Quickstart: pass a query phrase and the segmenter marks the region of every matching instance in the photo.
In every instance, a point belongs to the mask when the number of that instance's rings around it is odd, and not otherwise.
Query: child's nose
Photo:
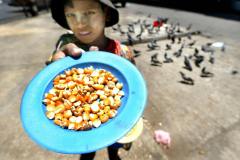
[[[86,26],[89,22],[89,17],[83,14],[77,14],[76,20],[77,20],[78,25],[82,26]]]

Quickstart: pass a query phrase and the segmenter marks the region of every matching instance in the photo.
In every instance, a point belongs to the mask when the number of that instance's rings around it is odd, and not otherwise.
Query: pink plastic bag
[[[171,138],[169,133],[165,131],[161,130],[158,130],[154,131],[154,138],[157,143],[163,145],[164,148],[169,149],[171,144]]]

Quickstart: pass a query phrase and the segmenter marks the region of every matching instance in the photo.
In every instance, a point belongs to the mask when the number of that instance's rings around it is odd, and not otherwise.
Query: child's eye
[[[96,13],[93,11],[89,11],[88,10],[87,15],[92,15]]]
[[[66,17],[72,18],[70,17],[75,17],[75,14],[73,13],[68,13],[67,12]]]

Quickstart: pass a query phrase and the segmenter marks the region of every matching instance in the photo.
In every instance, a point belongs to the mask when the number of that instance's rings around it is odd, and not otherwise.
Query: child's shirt
[[[107,52],[113,53],[127,59],[134,64],[135,64],[135,61],[131,51],[127,46],[120,43],[119,41],[115,40],[109,39],[107,47],[103,50]],[[89,48],[85,45],[80,43],[78,39],[72,34],[68,33],[61,36],[56,45],[56,49],[53,53],[53,54],[58,50],[65,45],[69,43],[73,43],[78,46],[78,47],[84,49],[82,50],[88,51]]]

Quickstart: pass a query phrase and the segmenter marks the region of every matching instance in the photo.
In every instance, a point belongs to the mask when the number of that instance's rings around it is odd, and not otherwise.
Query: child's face
[[[65,15],[69,26],[74,33],[77,38],[82,42],[86,44],[88,44],[97,40],[99,40],[99,37],[103,36],[104,32],[105,22],[105,14],[99,2],[98,2],[94,0],[71,0],[73,5],[71,6],[67,5],[65,8]]]

